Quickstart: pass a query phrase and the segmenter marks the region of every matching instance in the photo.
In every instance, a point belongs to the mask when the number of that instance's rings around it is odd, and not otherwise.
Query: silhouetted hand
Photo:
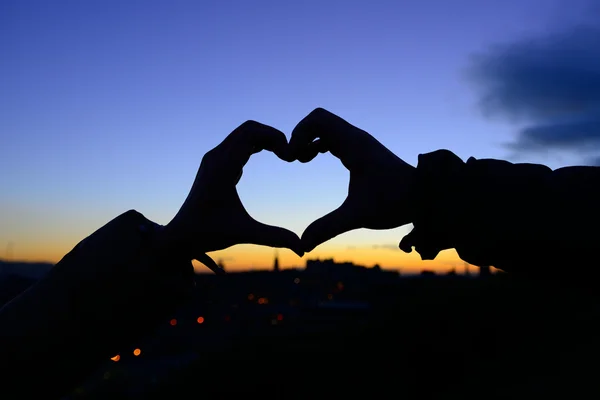
[[[281,157],[286,150],[288,143],[283,133],[271,127],[252,121],[247,121],[234,130],[222,143],[204,155],[193,185],[187,198],[178,213],[165,228],[170,242],[185,255],[202,262],[215,271],[216,264],[204,253],[224,249],[237,244],[253,244],[290,249],[300,256],[304,255],[300,240],[296,234],[286,229],[261,223],[252,218],[243,206],[236,189],[236,185],[241,177],[243,168],[253,154],[265,149],[273,152]]]
[[[340,207],[309,225],[301,237],[304,251],[310,251],[320,244],[338,235],[354,229],[365,228],[381,230],[394,228],[411,222],[410,192],[416,169],[399,158],[366,132],[356,127],[339,117],[321,108],[317,108],[306,117],[294,128],[290,142],[288,160],[298,160],[304,163],[309,162],[319,153],[329,152],[338,158],[350,172],[348,196]]]

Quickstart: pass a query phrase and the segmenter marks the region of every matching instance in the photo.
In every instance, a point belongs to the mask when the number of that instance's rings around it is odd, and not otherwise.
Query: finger
[[[314,149],[306,155],[315,139],[319,138],[319,150],[328,151],[343,161],[349,161],[352,156],[352,151],[349,151],[347,144],[351,137],[357,133],[362,131],[336,115],[328,111],[321,108],[317,108],[297,124],[292,133],[289,148],[289,152],[296,160],[300,157],[308,158],[316,156]],[[365,131],[364,134],[368,135]]]
[[[212,271],[216,273],[217,274],[224,274],[225,272],[211,257],[204,253],[199,253],[201,254],[197,255],[195,259],[203,264]]]
[[[411,253],[415,244],[416,239],[415,228],[413,228],[413,230],[404,236],[401,240],[399,244],[399,247],[403,252],[407,253]]]
[[[267,246],[277,248],[288,248],[301,257],[304,255],[300,238],[295,233],[280,227],[268,225],[252,219],[248,222],[247,228],[243,229],[242,238],[242,243]]]
[[[303,233],[301,238],[304,251],[309,252],[319,245],[341,234],[361,227],[354,218],[355,214],[346,202],[337,209],[311,223]]]
[[[415,226],[412,231],[407,234],[401,241],[399,245],[400,249],[406,253],[411,253],[413,246],[420,256],[422,260],[431,260],[435,259],[441,250],[442,248],[432,243],[434,242],[430,236],[432,235],[425,235],[422,230]]]
[[[296,158],[302,163],[306,163],[310,161],[316,157],[319,153],[323,153],[328,152],[323,142],[319,138],[311,143],[303,150],[298,153]]]
[[[284,157],[288,143],[284,133],[272,127],[253,121],[247,121],[234,130],[218,147],[221,149],[223,155],[227,157],[228,161],[227,166],[236,171],[240,170],[248,161],[252,155],[263,150],[268,150],[273,152],[280,157]]]

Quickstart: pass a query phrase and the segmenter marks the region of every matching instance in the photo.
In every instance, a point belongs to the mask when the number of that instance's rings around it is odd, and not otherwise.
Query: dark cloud
[[[499,117],[524,124],[514,141],[508,144],[511,149],[520,152],[544,152],[562,150],[587,154],[586,159],[590,159],[589,153],[600,153],[600,27],[580,26],[558,32],[494,47],[473,57],[469,70],[469,78],[475,83],[480,95],[480,107],[488,117]]]
[[[585,164],[587,165],[594,166],[599,166],[600,168],[600,156],[594,156],[596,157],[591,157],[586,160]]]

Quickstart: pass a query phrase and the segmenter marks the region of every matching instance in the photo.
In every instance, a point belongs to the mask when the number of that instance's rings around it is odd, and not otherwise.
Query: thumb
[[[412,253],[412,247],[414,247],[421,257],[422,260],[434,260],[443,247],[437,245],[430,235],[426,235],[423,230],[416,226],[407,235],[403,237],[399,245],[400,249],[406,253]]]
[[[222,274],[225,272],[211,257],[206,254],[202,252],[195,256],[196,260],[203,264],[212,271],[216,274]]]
[[[284,228],[265,224],[252,219],[249,226],[244,235],[243,242],[249,244],[261,245],[278,248],[287,248],[291,250],[301,258],[304,254],[300,238],[293,232]]]
[[[302,243],[304,251],[309,252],[319,245],[341,234],[360,227],[355,218],[355,214],[345,201],[339,208],[320,218],[315,221],[308,226],[302,235]]]

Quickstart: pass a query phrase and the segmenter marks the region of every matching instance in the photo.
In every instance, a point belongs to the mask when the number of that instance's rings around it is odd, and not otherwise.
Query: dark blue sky
[[[509,42],[578,22],[592,10],[583,3],[545,0],[501,1],[462,0],[380,1],[81,1],[2,1],[0,5],[0,248],[13,241],[16,257],[54,259],[70,249],[76,242],[118,214],[133,207],[159,223],[167,223],[184,200],[203,154],[221,141],[235,127],[249,118],[277,127],[289,135],[295,124],[315,107],[325,107],[371,133],[402,158],[414,165],[418,154],[445,147],[462,156],[505,158],[509,152],[503,144],[515,139],[520,129],[506,121],[488,120],[480,109],[477,89],[465,75],[473,55],[501,42]],[[334,158],[324,154],[308,165],[281,163],[271,154],[259,154],[251,159],[238,190],[250,213],[264,222],[285,226],[300,234],[312,220],[338,206],[346,195],[348,174]],[[333,255],[349,246],[398,243],[407,228],[383,232],[357,231],[340,236],[320,249]],[[554,167],[578,161],[572,157],[552,158],[527,155],[529,161],[543,161]]]

